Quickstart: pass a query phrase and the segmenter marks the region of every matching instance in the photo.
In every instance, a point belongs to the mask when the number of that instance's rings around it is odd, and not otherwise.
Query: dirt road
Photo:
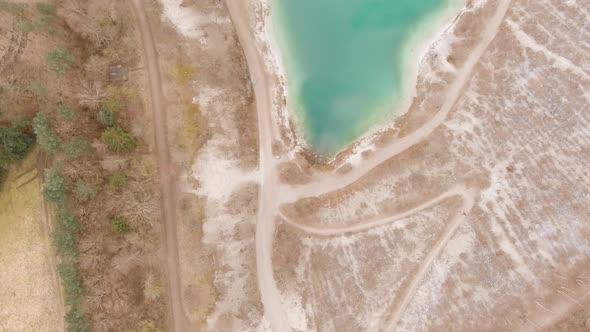
[[[289,331],[290,329],[274,278],[271,259],[275,226],[275,218],[278,214],[278,207],[283,203],[292,202],[304,197],[315,196],[334,191],[352,184],[374,168],[426,138],[444,121],[467,83],[475,66],[497,33],[510,4],[510,0],[499,1],[495,15],[489,21],[480,41],[471,53],[449,89],[446,100],[434,117],[409,135],[383,148],[346,175],[333,175],[303,186],[286,187],[278,181],[276,170],[277,162],[272,154],[273,128],[271,119],[272,105],[270,101],[271,89],[262,55],[258,50],[254,32],[248,20],[247,4],[238,0],[225,0],[231,16],[246,57],[254,85],[259,123],[261,185],[256,236],[256,249],[258,281],[266,318],[274,331]],[[412,280],[410,289],[405,293],[403,304],[397,307],[385,327],[386,330],[394,329],[398,319],[410,298],[413,290],[433,260],[437,256],[463,219],[463,214],[459,214],[449,225],[443,237],[429,254],[416,276]],[[463,210],[468,211],[473,204],[474,193],[469,189],[462,186],[452,188],[431,201],[401,214],[403,217],[453,195],[462,196],[464,203]],[[303,229],[308,232],[323,235],[330,235],[346,232],[360,231],[397,220],[399,215],[340,229]],[[293,224],[293,226],[306,227]]]
[[[147,66],[150,89],[151,106],[155,131],[156,153],[158,165],[161,196],[161,204],[165,235],[166,263],[169,302],[171,311],[169,324],[172,331],[190,331],[188,322],[183,307],[180,282],[179,267],[179,261],[176,235],[175,202],[175,179],[170,158],[167,135],[167,123],[161,84],[160,74],[157,55],[152,34],[145,11],[144,4],[141,0],[131,0],[138,26],[141,33],[144,59]]]
[[[271,95],[271,87],[263,58],[258,49],[254,33],[247,16],[248,15],[247,4],[242,0],[225,0],[246,58],[252,80],[254,84],[258,121],[260,152],[260,174],[261,174],[257,223],[256,228],[256,255],[258,284],[265,316],[274,332],[291,331],[280,297],[273,274],[272,263],[272,246],[275,227],[275,219],[277,210],[276,199],[280,191],[279,189],[276,162],[272,152],[273,134],[273,129],[271,117],[272,108]]]
[[[320,236],[337,236],[345,234],[365,231],[374,228],[390,224],[398,220],[406,218],[412,215],[434,206],[449,198],[457,196],[461,198],[463,202],[467,202],[473,200],[474,193],[471,188],[467,188],[465,185],[461,184],[455,186],[432,199],[398,214],[370,221],[356,223],[351,225],[331,227],[329,226],[311,226],[298,223],[291,220],[281,214],[280,215],[286,222],[290,226],[303,231],[309,234]]]

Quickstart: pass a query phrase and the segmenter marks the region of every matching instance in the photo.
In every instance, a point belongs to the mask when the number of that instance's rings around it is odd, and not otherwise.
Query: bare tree
[[[150,224],[156,211],[155,205],[153,197],[150,193],[137,193],[127,192],[122,197],[125,204],[125,209],[123,215],[128,219],[132,226],[137,227],[141,226],[144,224]]]
[[[79,103],[81,106],[86,107],[92,110],[98,110],[99,107],[102,100],[107,97],[107,95],[103,88],[101,83],[96,81],[92,83],[89,83],[85,81],[81,81],[81,87],[82,87],[81,91],[78,95]]]
[[[84,65],[84,69],[88,74],[92,75],[97,78],[105,78],[108,68],[109,60],[101,56],[93,55],[89,57],[89,58]]]

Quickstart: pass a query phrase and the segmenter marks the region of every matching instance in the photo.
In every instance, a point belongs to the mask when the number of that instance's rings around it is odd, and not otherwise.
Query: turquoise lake
[[[302,123],[301,131],[306,142],[315,150],[324,154],[333,154],[360,136],[380,120],[391,118],[401,97],[402,73],[407,72],[402,67],[404,48],[417,27],[448,5],[449,0],[273,0],[272,15],[273,36],[281,50],[281,58],[286,70],[288,85],[289,105]]]

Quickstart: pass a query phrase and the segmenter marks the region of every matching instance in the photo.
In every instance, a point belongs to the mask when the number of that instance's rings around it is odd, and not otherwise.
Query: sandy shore
[[[395,118],[405,113],[409,108],[413,98],[416,96],[416,86],[418,75],[427,75],[431,68],[423,67],[423,61],[432,50],[441,58],[446,58],[454,41],[452,32],[454,18],[460,15],[465,8],[465,0],[448,0],[443,9],[427,17],[416,29],[413,35],[409,37],[404,46],[403,63],[403,68],[407,69],[403,72],[402,94],[402,98],[398,106],[399,110],[393,112]],[[454,68],[445,68],[450,71],[454,71]]]

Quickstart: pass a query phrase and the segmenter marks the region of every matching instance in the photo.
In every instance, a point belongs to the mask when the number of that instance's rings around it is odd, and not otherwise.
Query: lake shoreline
[[[398,100],[384,102],[383,111],[377,111],[369,115],[371,119],[368,126],[363,126],[366,130],[357,138],[343,144],[341,149],[330,155],[323,154],[317,150],[315,146],[309,143],[304,134],[306,129],[302,114],[293,106],[298,102],[293,100],[286,66],[283,54],[290,52],[277,41],[280,37],[280,24],[276,22],[271,9],[273,0],[257,0],[266,13],[257,24],[263,28],[259,30],[258,38],[268,49],[266,62],[270,72],[280,78],[283,85],[282,97],[286,102],[285,108],[280,110],[281,123],[291,122],[292,135],[298,146],[322,160],[333,160],[337,156],[370,137],[390,128],[395,120],[405,114],[409,109],[416,95],[416,85],[418,76],[422,70],[421,65],[423,60],[428,54],[431,48],[438,44],[446,45],[453,42],[444,36],[444,32],[453,26],[454,18],[458,17],[465,8],[465,0],[450,0],[434,13],[426,16],[416,27],[404,44],[401,54],[402,68],[400,91]]]

